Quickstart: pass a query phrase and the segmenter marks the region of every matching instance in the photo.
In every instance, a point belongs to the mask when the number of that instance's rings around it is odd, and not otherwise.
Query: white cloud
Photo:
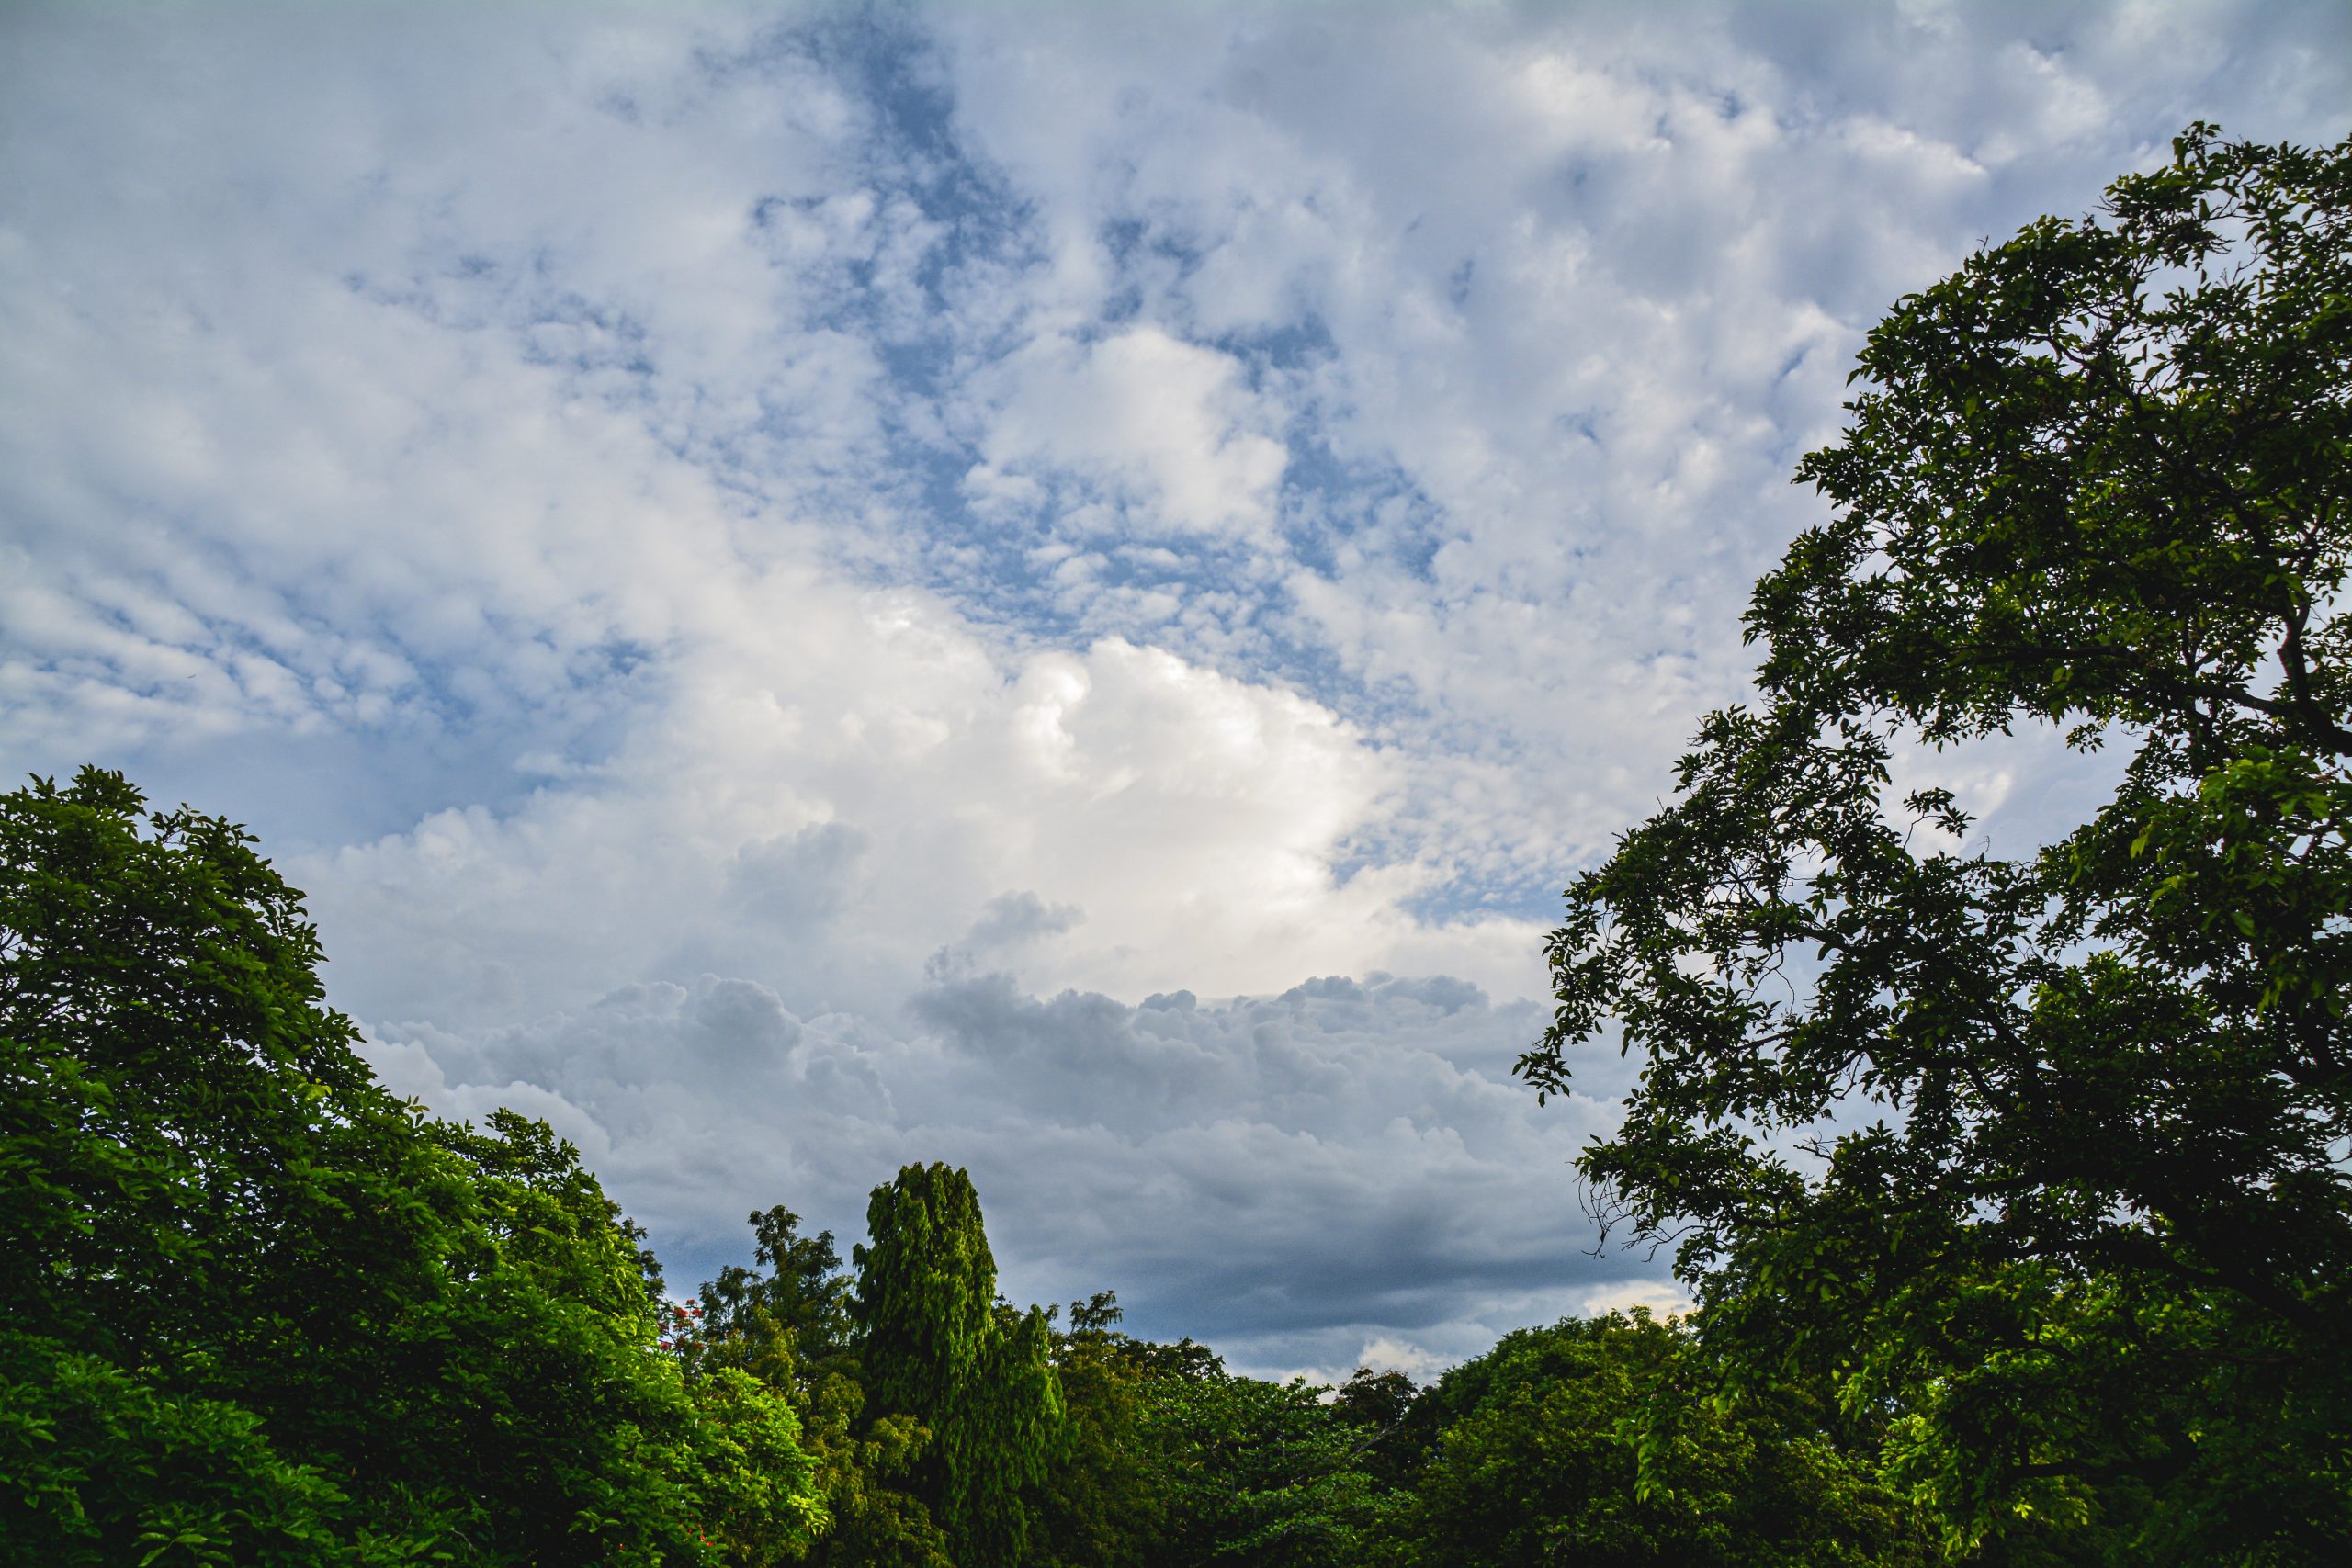
[[[1072,474],[1127,502],[1113,526],[1118,531],[1261,535],[1271,527],[1287,448],[1266,431],[1268,421],[1232,357],[1139,326],[1088,344],[1055,337],[1035,339],[994,367],[988,380],[1001,390],[978,444],[985,461],[966,480],[974,494],[992,498],[1034,494],[1016,486],[1041,472]]]
[[[1690,1313],[1693,1305],[1687,1292],[1671,1282],[1654,1280],[1633,1280],[1615,1282],[1585,1293],[1580,1303],[1585,1313],[1595,1315],[1611,1312],[1623,1312],[1638,1307],[1662,1317]]]
[[[1423,879],[1409,863],[1339,873],[1353,834],[1383,826],[1398,764],[1316,704],[1117,641],[1004,662],[934,605],[903,593],[851,601],[817,581],[777,578],[763,586],[767,603],[671,661],[671,701],[583,780],[537,791],[507,813],[450,808],[403,832],[296,863],[328,931],[367,936],[338,946],[337,994],[373,1017],[410,1005],[420,955],[435,973],[435,1016],[492,1021],[594,990],[616,975],[660,976],[690,964],[757,975],[784,988],[796,1006],[888,1010],[933,952],[979,936],[1016,895],[1085,917],[1039,919],[1022,934],[1022,972],[1043,986],[1086,985],[1130,996],[1192,984],[1227,993],[1279,987],[1297,976],[1363,962],[1453,968],[1521,993],[1535,982],[1532,927],[1498,917],[1431,927],[1399,908]]]

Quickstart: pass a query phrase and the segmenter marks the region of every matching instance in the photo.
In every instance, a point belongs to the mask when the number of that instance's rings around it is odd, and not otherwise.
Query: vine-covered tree
[[[978,1197],[965,1170],[936,1164],[904,1168],[892,1184],[874,1190],[868,1210],[868,1243],[853,1250],[859,1270],[854,1310],[861,1329],[863,1379],[870,1410],[912,1416],[930,1434],[917,1469],[918,1491],[946,1531],[958,1568],[1010,1568],[1024,1560],[1035,1493],[1062,1437],[1063,1407],[1046,1316],[1035,1308],[1019,1314],[996,1300],[996,1268],[986,1239]]]
[[[1764,651],[1757,706],[1707,718],[1672,803],[1575,886],[1552,947],[1557,1023],[1521,1067],[1546,1092],[1567,1085],[1570,1046],[1616,1031],[1643,1066],[1621,1131],[1586,1154],[1581,1168],[1643,1236],[1679,1238],[1679,1268],[1702,1291],[1708,1342],[1759,1382],[1793,1362],[1836,1379],[1853,1409],[1900,1411],[1886,1453],[1896,1475],[1935,1501],[1957,1541],[2142,1562],[2341,1562],[2352,1535],[2352,617],[2342,599],[2352,532],[2352,142],[2324,150],[2228,144],[2195,126],[2165,168],[2117,181],[2098,216],[2037,222],[1896,309],[1868,338],[1847,434],[1798,469],[1834,506],[1757,588],[1747,626]],[[1945,788],[1890,798],[1894,756],[2046,727],[2079,750],[2120,750],[2111,794],[2091,818],[2036,852],[1996,854]]]

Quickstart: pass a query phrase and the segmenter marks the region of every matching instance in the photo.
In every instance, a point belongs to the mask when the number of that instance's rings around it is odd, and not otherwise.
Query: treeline
[[[972,1190],[962,1171],[910,1167],[873,1196],[870,1242],[844,1269],[830,1233],[804,1238],[788,1209],[752,1215],[759,1266],[730,1269],[672,1313],[673,1348],[693,1370],[741,1366],[787,1394],[805,1417],[832,1526],[810,1554],[823,1564],[953,1563],[964,1568],[1185,1568],[1224,1562],[1312,1568],[1363,1563],[1453,1568],[1549,1564],[1919,1563],[1934,1555],[1925,1520],[1873,1478],[1876,1434],[1794,1387],[1726,1399],[1686,1328],[1639,1311],[1521,1330],[1421,1390],[1401,1373],[1362,1369],[1338,1388],[1237,1375],[1207,1346],[1146,1342],[1121,1332],[1116,1298],[1106,1291],[1059,1313],[1017,1313],[991,1293],[994,1275]],[[987,1441],[940,1441],[947,1431],[989,1432]]]
[[[1338,1390],[1236,1375],[1206,1346],[1132,1338],[1109,1292],[1058,1312],[1017,1311],[1000,1296],[977,1193],[962,1170],[910,1166],[876,1191],[851,1261],[782,1206],[752,1216],[752,1258],[682,1300],[573,1149],[541,1123],[502,1111],[480,1129],[434,1121],[376,1084],[345,1019],[322,1006],[316,941],[297,899],[234,826],[186,810],[153,813],[121,775],[89,770],[0,796],[0,1561],[56,1565],[378,1563],[813,1563],[836,1568],[1187,1568],[1191,1565],[1905,1562],[1923,1560],[1925,1530],[1871,1475],[1871,1434],[1793,1387],[1724,1401],[1683,1328],[1637,1314],[1524,1330],[1428,1388],[1364,1370]]]

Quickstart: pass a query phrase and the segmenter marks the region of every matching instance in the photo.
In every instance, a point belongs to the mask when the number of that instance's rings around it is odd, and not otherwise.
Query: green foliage
[[[1298,1378],[1284,1384],[1233,1375],[1214,1360],[1191,1372],[1156,1375],[1139,1429],[1159,1472],[1170,1528],[1156,1562],[1179,1568],[1227,1561],[1268,1568],[1333,1568],[1369,1561],[1402,1504],[1402,1495],[1381,1486],[1363,1463],[1374,1435],[1327,1399],[1331,1390]]]
[[[700,1320],[684,1337],[695,1354],[752,1368],[775,1387],[797,1389],[804,1402],[812,1401],[829,1376],[856,1374],[855,1325],[850,1313],[852,1280],[844,1270],[831,1230],[808,1238],[797,1234],[801,1216],[780,1204],[749,1216],[755,1238],[754,1267],[728,1266],[703,1289],[693,1315]]]
[[[675,1361],[653,1353],[654,1310],[635,1237],[569,1146],[538,1123],[501,1112],[485,1132],[432,1125],[383,1093],[353,1049],[350,1022],[322,1006],[316,940],[298,900],[232,825],[187,811],[152,814],[121,776],[86,769],[66,790],[42,781],[0,798],[0,1432],[14,1484],[0,1493],[0,1540],[27,1561],[163,1562],[430,1560],[476,1563],[775,1562],[822,1523],[789,1405],[752,1384],[721,1381],[691,1398]]]
[[[1450,1371],[1423,1397],[1424,1409],[1442,1430],[1398,1530],[1416,1568],[1514,1568],[1565,1562],[1611,1568],[1642,1565],[1841,1565],[1924,1563],[1931,1560],[1927,1533],[1911,1511],[1875,1483],[1868,1458],[1845,1451],[1823,1417],[1835,1414],[1788,1391],[1716,1401],[1702,1382],[1705,1367],[1687,1333],[1639,1312],[1511,1333],[1486,1356]]]
[[[1171,1568],[1200,1563],[1339,1564],[1380,1559],[1385,1532],[1401,1500],[1389,1481],[1418,1454],[1399,1440],[1416,1391],[1402,1375],[1362,1372],[1337,1392],[1299,1382],[1285,1385],[1234,1377],[1213,1353],[1191,1340],[1159,1346],[1116,1331],[1122,1311],[1107,1291],[1071,1306],[1069,1330],[1055,1337],[1055,1356],[1069,1415],[1069,1438],[1048,1473],[1040,1506],[1039,1560],[1054,1568]]]
[[[0,1322],[38,1325],[62,1342],[122,1361],[182,1361],[257,1331],[256,1316],[304,1312],[303,1302],[278,1288],[289,1255],[354,1292],[363,1308],[381,1295],[360,1265],[371,1238],[364,1217],[408,1155],[382,1150],[401,1119],[349,1047],[349,1022],[321,1006],[316,939],[293,897],[232,825],[185,811],[155,814],[145,836],[135,829],[144,803],[121,775],[87,769],[65,790],[45,780],[0,797]]]
[[[1795,1373],[1829,1379],[1857,1418],[1885,1415],[1892,1473],[1938,1510],[1954,1547],[2086,1562],[2337,1562],[2352,1543],[2352,1046],[2342,998],[2352,991],[2352,617],[2340,604],[2352,525],[2352,152],[2223,145],[2197,126],[2165,169],[2117,182],[2099,217],[2038,222],[1895,310],[1870,336],[1847,435],[1799,468],[1837,506],[1758,587],[1747,627],[1764,648],[1758,708],[1709,716],[1671,804],[1575,886],[1552,948],[1558,1019],[1521,1068],[1546,1093],[1566,1087],[1568,1047],[1616,1029],[1643,1068],[1621,1131],[1581,1162],[1640,1235],[1679,1238],[1680,1269],[1702,1289],[1706,1342],[1751,1389]],[[1889,799],[1895,743],[1954,744],[2037,723],[2060,727],[2073,747],[2131,746],[2117,790],[2088,822],[2036,855],[1996,857],[1945,789]]]
[[[931,1436],[916,1465],[917,1491],[946,1532],[960,1568],[1018,1564],[1025,1552],[1036,1490],[1062,1438],[1063,1408],[1046,1317],[1036,1308],[1018,1314],[996,1302],[995,1266],[986,1240],[977,1195],[965,1171],[937,1165],[904,1168],[892,1184],[874,1190],[868,1212],[869,1243],[854,1250],[860,1269],[853,1308],[863,1333],[860,1361],[870,1409],[912,1416]]]
[[[1371,1368],[1359,1368],[1331,1396],[1334,1416],[1356,1430],[1360,1466],[1381,1486],[1401,1485],[1417,1473],[1427,1454],[1427,1425],[1412,1420],[1421,1392],[1402,1371],[1375,1372]]]
[[[725,1562],[752,1568],[801,1559],[831,1521],[817,1483],[817,1457],[802,1440],[802,1424],[791,1403],[744,1371],[718,1367],[689,1385],[695,1418],[685,1483],[695,1525]]]
[[[810,1432],[820,1461],[820,1492],[832,1521],[830,1530],[818,1542],[811,1560],[821,1568],[953,1568],[947,1537],[922,1501],[908,1489],[930,1432],[909,1416],[885,1415],[854,1427],[862,1395],[854,1382],[838,1375],[827,1381]]]
[[[865,1406],[851,1303],[852,1286],[829,1230],[810,1238],[798,1235],[800,1216],[779,1204],[748,1217],[755,1237],[753,1267],[729,1266],[683,1307],[667,1308],[674,1348],[694,1387],[721,1373],[745,1376],[789,1401],[800,1418],[804,1444],[813,1462],[814,1486],[830,1523],[809,1554],[821,1568],[950,1568],[946,1538],[922,1501],[905,1488],[932,1434],[910,1416],[883,1414],[861,1420]]]
[[[1232,1376],[1205,1347],[1130,1339],[1108,1292],[1072,1307],[1068,1332],[1000,1301],[977,1198],[963,1171],[913,1167],[876,1192],[854,1290],[829,1233],[805,1238],[788,1208],[753,1214],[754,1267],[729,1269],[684,1306],[665,1301],[657,1265],[572,1147],[544,1124],[502,1111],[479,1128],[432,1123],[379,1089],[316,987],[317,945],[298,902],[233,827],[186,812],[153,815],[119,777],[87,772],[65,791],[42,784],[0,799],[0,1161],[4,1163],[0,1359],[0,1559],[58,1563],[817,1563],[821,1568],[1179,1568],[1222,1562],[1306,1568],[1441,1554],[1453,1478],[1476,1454],[1507,1470],[1555,1427],[1476,1399],[1421,1400],[1406,1379],[1363,1371],[1339,1391]],[[1764,1504],[1803,1519],[1807,1429],[1771,1453],[1737,1426],[1667,1449],[1651,1470],[1717,1508],[1736,1472]],[[1545,1371],[1569,1395],[1513,1384],[1540,1411],[1591,1409],[1589,1387]],[[1633,1472],[1621,1455],[1585,1492],[1624,1510]]]
[[[6,1476],[7,1507],[0,1512],[0,1559],[66,1568],[112,1568],[120,1564],[212,1564],[292,1568],[329,1560],[363,1564],[404,1562],[418,1555],[416,1545],[345,1531],[349,1499],[313,1467],[290,1463],[274,1450],[253,1412],[219,1401],[164,1393],[104,1360],[19,1336],[0,1337],[0,1475]]]
[[[447,1488],[463,1536],[488,1560],[544,1563],[668,1560],[770,1562],[797,1552],[823,1523],[809,1459],[798,1444],[799,1419],[784,1396],[726,1369],[688,1387],[677,1360],[651,1353],[659,1325],[632,1238],[572,1147],[538,1122],[498,1111],[486,1133],[439,1126],[434,1135],[465,1168],[476,1221],[449,1249],[454,1289],[414,1314],[394,1337],[390,1354],[428,1375],[398,1407],[370,1409],[371,1437],[379,1446],[373,1472],[415,1495]]]
[[[1113,1292],[1104,1292],[1070,1306],[1069,1329],[1054,1337],[1053,1359],[1065,1404],[1068,1431],[1040,1489],[1035,1551],[1046,1568],[1124,1568],[1154,1561],[1166,1529],[1168,1504],[1143,1428],[1151,1376],[1136,1341],[1114,1328],[1123,1315]]]

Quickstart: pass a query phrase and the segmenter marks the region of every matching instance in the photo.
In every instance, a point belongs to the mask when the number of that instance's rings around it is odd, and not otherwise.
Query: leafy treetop
[[[2352,141],[2326,150],[2226,144],[2194,126],[2165,168],[2116,182],[2099,215],[2037,222],[1894,310],[1868,339],[1847,434],[1799,468],[1835,506],[1758,586],[1747,629],[1764,649],[1757,706],[1709,716],[1679,771],[1678,797],[1574,886],[1552,944],[1556,1021],[1521,1068],[1544,1093],[1567,1086],[1571,1048],[1614,1030],[1643,1067],[1620,1132],[1587,1151],[1581,1168],[1640,1236],[1676,1240],[1713,1343],[1758,1379],[1801,1362],[1839,1379],[1853,1409],[1905,1411],[1888,1453],[1963,1541],[2022,1540],[2059,1528],[2111,1530],[2118,1553],[2193,1560],[2256,1541],[2267,1561],[2328,1560],[2352,1534],[2352,1036],[2343,1002],[2352,985],[2352,611],[2340,603],[2352,528]],[[2125,740],[2132,756],[2098,812],[2036,854],[1996,856],[1949,788],[1889,798],[1895,745],[1940,747],[2042,723],[2083,750]]]

